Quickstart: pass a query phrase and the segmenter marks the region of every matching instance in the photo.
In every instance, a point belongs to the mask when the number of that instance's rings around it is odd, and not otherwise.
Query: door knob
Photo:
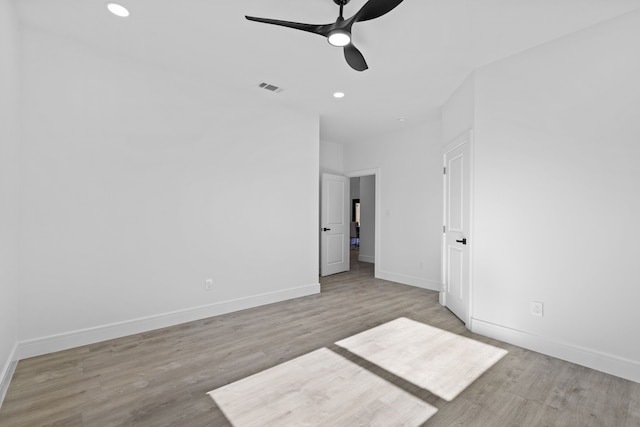
[[[329,231],[332,229],[328,228],[323,228],[323,231]]]
[[[456,242],[461,243],[464,245],[468,244],[467,243],[467,239],[465,238],[461,239],[463,240],[456,240]]]

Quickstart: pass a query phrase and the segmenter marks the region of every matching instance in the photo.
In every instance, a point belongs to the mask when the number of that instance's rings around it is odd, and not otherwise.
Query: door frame
[[[370,169],[364,169],[345,172],[344,176],[351,178],[375,175],[375,218],[374,231],[375,235],[374,242],[374,277],[379,279],[379,274],[381,254],[381,179],[381,168],[374,168]]]
[[[446,168],[446,156],[448,152],[466,143],[469,143],[469,173],[470,177],[469,200],[469,226],[468,237],[469,241],[468,248],[469,264],[468,281],[469,281],[467,314],[466,319],[462,319],[467,328],[471,330],[471,324],[473,316],[473,252],[475,240],[473,231],[474,217],[474,146],[473,129],[468,129],[445,145],[442,150],[442,167]],[[444,290],[447,265],[446,234],[443,228],[448,226],[446,217],[447,187],[447,181],[446,176],[443,172],[443,190],[442,194],[443,208],[442,214],[443,230],[441,241],[441,252],[442,256],[441,275],[441,289],[439,295],[439,302],[442,306],[446,306],[446,294]]]

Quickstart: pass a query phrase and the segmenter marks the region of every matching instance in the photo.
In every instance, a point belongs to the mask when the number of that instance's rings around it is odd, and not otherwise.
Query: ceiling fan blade
[[[392,10],[404,0],[369,0],[354,16],[356,22],[360,22],[369,20],[377,18],[384,15]]]
[[[312,33],[320,35],[326,37],[329,33],[333,24],[318,25],[301,23],[286,21],[263,18],[256,17],[250,16],[244,16],[248,20],[263,23],[281,26],[295,29]]]
[[[345,58],[347,62],[354,70],[359,71],[363,71],[369,68],[362,54],[352,43],[344,47],[344,52]]]

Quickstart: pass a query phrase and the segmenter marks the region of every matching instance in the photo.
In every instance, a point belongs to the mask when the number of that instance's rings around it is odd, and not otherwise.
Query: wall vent
[[[259,84],[259,87],[272,92],[279,93],[285,90],[277,86],[264,82],[263,82]]]

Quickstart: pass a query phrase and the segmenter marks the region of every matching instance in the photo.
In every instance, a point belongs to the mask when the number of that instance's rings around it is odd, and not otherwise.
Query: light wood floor
[[[439,305],[437,293],[373,278],[372,264],[356,263],[352,271],[322,279],[322,294],[315,295],[25,360],[19,363],[0,413],[0,426],[230,426],[227,420],[207,392],[315,350],[326,347],[398,386],[439,410],[424,426],[640,426],[640,385],[566,362],[472,334],[448,311]],[[333,343],[399,317],[405,317],[506,349],[508,354],[452,401],[448,402],[351,354]]]

